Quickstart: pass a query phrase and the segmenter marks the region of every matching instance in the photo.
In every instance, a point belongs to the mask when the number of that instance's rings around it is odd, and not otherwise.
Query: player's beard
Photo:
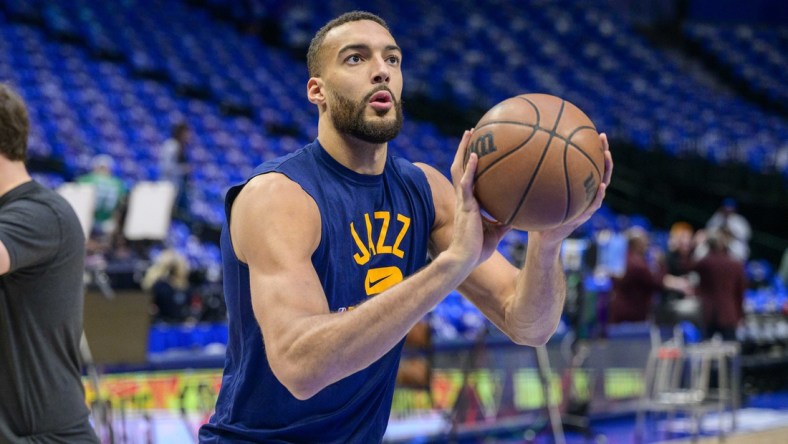
[[[332,120],[335,127],[340,133],[344,133],[369,143],[379,144],[387,142],[396,137],[402,128],[403,121],[402,102],[397,100],[387,87],[379,87],[367,94],[359,103],[355,103],[347,97],[337,93],[331,92],[333,105],[331,110]],[[365,113],[371,96],[382,90],[388,91],[392,98],[393,108],[382,112],[377,112],[378,116],[382,116],[394,110],[395,120],[367,120]]]

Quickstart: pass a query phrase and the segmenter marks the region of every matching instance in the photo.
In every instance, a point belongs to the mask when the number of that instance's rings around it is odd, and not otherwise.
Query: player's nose
[[[389,83],[390,77],[390,72],[389,67],[385,60],[381,57],[376,57],[375,62],[373,65],[372,81],[374,84],[383,83]]]

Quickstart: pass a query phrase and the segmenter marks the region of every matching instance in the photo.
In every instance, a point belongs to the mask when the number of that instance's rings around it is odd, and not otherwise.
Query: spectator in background
[[[119,225],[121,212],[127,193],[126,185],[118,178],[113,175],[112,170],[114,166],[114,161],[110,156],[101,154],[94,157],[92,161],[92,168],[91,172],[77,178],[77,183],[92,185],[95,190],[95,203],[93,231],[95,236],[104,237],[112,237]]]
[[[29,125],[28,113],[22,99],[5,84],[0,83],[0,306],[0,443],[40,442],[99,443],[90,423],[81,376],[80,341],[83,329],[83,280],[85,245],[83,230],[73,208],[60,195],[32,180],[25,166]]]
[[[710,338],[716,333],[720,333],[724,340],[736,340],[736,328],[743,318],[743,300],[746,287],[746,274],[743,264],[729,255],[724,242],[725,237],[719,232],[711,231],[706,234],[705,243],[709,253],[691,267],[691,271],[698,272],[699,282],[695,292],[702,301],[706,338]]]
[[[613,293],[610,305],[610,323],[633,322],[642,322],[647,320],[652,312],[652,297],[658,291],[668,288],[684,292],[688,286],[685,280],[665,273],[663,264],[655,264],[653,269],[647,258],[649,243],[648,233],[640,227],[633,227],[626,232],[627,240],[626,268],[623,276],[613,278]]]
[[[633,227],[626,232],[627,242],[626,265],[623,276],[613,278],[613,293],[610,305],[610,323],[631,322],[641,322],[647,319],[651,309],[652,297],[655,292],[663,288],[662,279],[664,273],[653,271],[647,259],[647,252],[649,244],[649,237],[645,230],[639,227]]]
[[[176,251],[169,249],[162,252],[146,272],[141,285],[142,289],[150,293],[153,299],[155,319],[164,322],[183,322],[188,318],[190,306],[189,287],[189,266],[185,258]]]
[[[692,264],[693,242],[694,231],[691,225],[686,222],[676,222],[671,227],[668,240],[668,251],[666,255],[666,266],[668,274],[677,275],[683,275],[687,273]]]
[[[693,262],[694,240],[693,242],[694,231],[691,225],[686,222],[676,222],[671,227],[668,240],[668,249],[665,259],[665,264],[667,275],[682,276],[687,275]],[[683,297],[683,292],[671,289],[667,289],[664,293],[664,302],[669,302]]]
[[[184,121],[173,126],[170,138],[165,141],[160,149],[159,168],[159,176],[160,180],[168,181],[175,187],[176,195],[173,217],[188,222],[190,218],[190,208],[188,200],[188,185],[191,168],[186,154],[188,145],[191,139],[191,132],[189,127]]]
[[[726,244],[731,257],[742,263],[746,261],[749,256],[749,242],[751,235],[751,228],[749,223],[746,218],[737,213],[737,205],[735,200],[731,198],[727,198],[723,200],[722,206],[712,215],[706,225],[706,230],[712,231],[717,230],[719,236],[723,237],[722,241]],[[705,247],[700,254],[704,254],[706,250]]]

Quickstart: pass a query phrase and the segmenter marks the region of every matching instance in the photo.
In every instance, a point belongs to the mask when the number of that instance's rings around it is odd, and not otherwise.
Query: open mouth
[[[391,94],[387,91],[379,91],[372,95],[369,102],[372,103],[377,103],[386,104],[392,102],[392,98]]]
[[[389,91],[382,90],[375,93],[371,96],[369,102],[370,106],[374,109],[379,113],[384,113],[391,109],[393,105],[393,99]]]

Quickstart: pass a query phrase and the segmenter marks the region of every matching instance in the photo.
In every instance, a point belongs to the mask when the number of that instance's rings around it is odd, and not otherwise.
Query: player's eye
[[[357,64],[361,62],[362,61],[361,57],[357,54],[354,54],[347,57],[346,62],[352,64]]]
[[[400,64],[400,60],[399,57],[395,56],[392,55],[387,58],[388,63],[392,65],[397,66]]]

